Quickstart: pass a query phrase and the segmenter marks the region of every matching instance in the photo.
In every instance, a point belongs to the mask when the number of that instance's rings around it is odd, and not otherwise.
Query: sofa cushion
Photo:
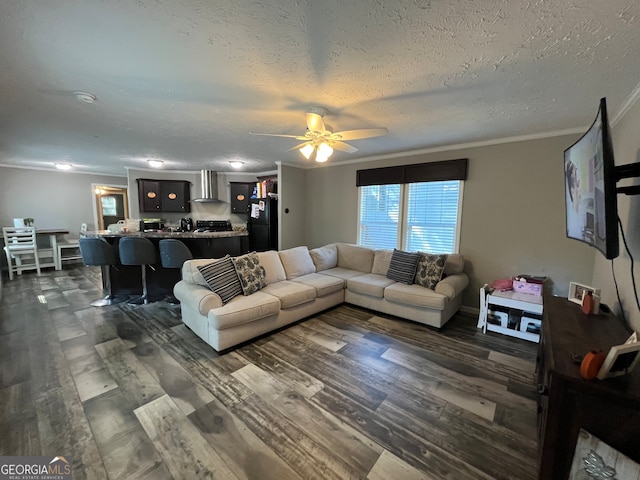
[[[338,257],[337,246],[334,244],[330,244],[322,247],[311,249],[309,252],[312,258],[312,260],[316,268],[316,271],[320,271],[336,267],[338,262]]]
[[[420,259],[417,266],[414,283],[429,289],[435,289],[436,286],[441,279],[448,255],[444,254],[432,254],[421,252]]]
[[[418,307],[422,307],[440,310],[444,310],[446,303],[447,297],[434,291],[415,284],[409,285],[401,283],[395,283],[386,288],[384,292],[384,298],[389,301]]]
[[[395,281],[387,278],[383,275],[375,274],[366,274],[352,278],[347,281],[347,287],[351,292],[368,295],[376,297],[383,298],[385,288],[395,283]]]
[[[393,251],[392,249],[379,249],[375,250],[374,259],[371,273],[386,276],[387,271],[388,271]]]
[[[232,259],[234,265],[241,283],[242,291],[245,296],[250,295],[267,286],[265,270],[260,264],[258,256],[255,251],[247,254],[233,258]]]
[[[219,259],[212,258],[210,259],[196,259],[188,260],[183,263],[182,272],[182,278],[185,282],[189,283],[196,284],[209,288],[209,286],[203,277],[198,267],[207,265],[216,260],[221,260]]]
[[[263,252],[259,252],[257,253],[260,264],[264,267],[265,271],[267,284],[269,284],[285,280],[286,276],[283,266],[277,251],[273,250]]]
[[[417,265],[420,258],[420,252],[408,252],[396,249],[394,249],[388,270],[386,274],[387,278],[406,284],[412,284],[415,276]]]
[[[355,270],[339,267],[334,268],[330,269],[320,272],[320,274],[340,278],[344,280],[344,288],[346,288],[346,281],[351,278],[359,276],[364,274],[363,272]]]
[[[302,283],[316,288],[316,297],[322,297],[343,289],[344,287],[344,280],[338,277],[316,273],[312,273],[298,277],[293,281]]]
[[[462,273],[464,268],[464,257],[459,254],[449,254],[445,266],[444,271],[444,275],[449,275]]]
[[[341,243],[337,243],[338,257],[338,267],[351,270],[356,270],[365,273],[371,273],[375,251],[369,248],[351,244]]]
[[[210,289],[217,294],[218,294],[224,304],[236,296],[242,294],[242,287],[231,257],[228,255],[223,258],[197,267]]]
[[[290,280],[300,276],[315,272],[316,269],[308,249],[306,246],[300,246],[278,252],[286,274],[286,279]]]
[[[249,323],[265,317],[276,315],[280,312],[280,303],[279,299],[271,295],[259,291],[249,296],[239,295],[223,306],[209,311],[208,318],[213,328],[220,330],[243,324]]]
[[[268,285],[262,291],[271,295],[272,295],[280,300],[281,308],[284,309],[294,307],[312,301],[316,298],[316,290],[311,286],[298,282],[285,280]]]

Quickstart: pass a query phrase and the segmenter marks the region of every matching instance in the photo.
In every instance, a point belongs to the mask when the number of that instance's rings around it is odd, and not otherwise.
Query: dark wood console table
[[[537,369],[538,375],[539,479],[567,479],[569,473],[579,431],[582,428],[636,462],[640,461],[640,369],[636,369],[626,376],[602,380],[585,380],[580,376],[579,367],[572,359],[572,353],[584,354],[592,349],[601,350],[606,354],[611,346],[623,343],[631,333],[614,315],[606,314],[586,316],[577,305],[561,297],[546,296],[544,300],[544,313]]]

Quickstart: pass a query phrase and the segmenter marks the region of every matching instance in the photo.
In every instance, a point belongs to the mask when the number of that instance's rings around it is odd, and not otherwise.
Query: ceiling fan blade
[[[389,132],[387,128],[374,128],[370,129],[365,129],[351,130],[333,133],[330,137],[342,140],[352,140],[368,138],[376,137],[385,135]]]
[[[306,145],[311,144],[311,142],[305,142],[300,144],[299,144],[289,149],[288,151],[298,150],[302,148]]]
[[[268,133],[263,133],[249,132],[250,134],[255,135],[269,136],[282,137],[288,138],[305,139],[305,137],[301,137],[297,135],[274,134]]]
[[[306,113],[306,120],[309,131],[314,132],[318,132],[322,133],[326,130],[324,122],[321,115],[314,113]]]
[[[336,150],[345,151],[343,152],[353,153],[357,151],[358,149],[346,143],[339,141],[332,141],[331,143],[330,141],[330,146]]]

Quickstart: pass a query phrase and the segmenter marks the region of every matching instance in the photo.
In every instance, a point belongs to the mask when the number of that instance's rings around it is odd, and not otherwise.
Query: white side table
[[[510,291],[493,291],[486,285],[480,289],[480,313],[477,327],[482,328],[484,334],[488,330],[538,343],[539,341],[539,334],[533,333],[527,331],[527,326],[534,324],[539,326],[541,321],[534,319],[525,319],[526,313],[541,315],[543,311],[543,297]],[[509,328],[503,324],[497,325],[487,322],[488,311],[492,305],[521,310],[523,314],[519,329]]]

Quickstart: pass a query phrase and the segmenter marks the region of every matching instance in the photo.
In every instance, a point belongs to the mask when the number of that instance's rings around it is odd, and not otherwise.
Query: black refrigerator
[[[250,199],[251,203],[249,211],[248,227],[249,237],[249,247],[251,251],[265,251],[278,249],[278,209],[277,198],[268,197],[266,198],[254,198]]]

